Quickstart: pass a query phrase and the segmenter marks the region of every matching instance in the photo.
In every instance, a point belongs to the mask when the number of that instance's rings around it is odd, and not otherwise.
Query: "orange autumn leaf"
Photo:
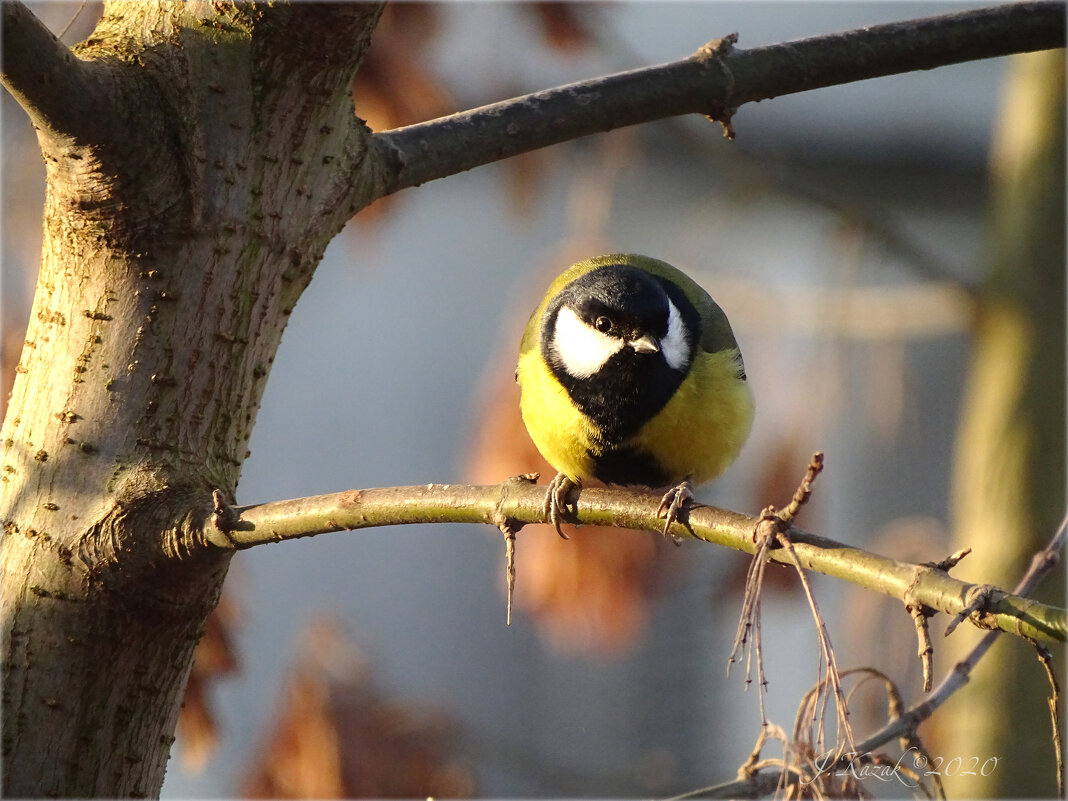
[[[459,728],[446,712],[384,696],[373,680],[371,663],[335,624],[320,621],[308,630],[301,655],[288,681],[280,714],[243,782],[240,793],[245,798],[470,797],[476,788],[471,769],[453,753]]]

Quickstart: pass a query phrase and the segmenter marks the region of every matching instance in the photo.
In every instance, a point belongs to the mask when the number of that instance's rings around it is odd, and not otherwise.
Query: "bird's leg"
[[[553,525],[561,538],[569,539],[560,528],[563,516],[570,514],[577,515],[577,498],[568,503],[568,497],[573,490],[578,489],[580,485],[566,476],[563,472],[559,472],[550,482],[546,495],[544,505],[544,511],[547,521]]]
[[[667,537],[671,524],[678,521],[687,526],[686,517],[690,503],[694,498],[693,487],[690,481],[686,479],[678,485],[669,490],[663,497],[657,511],[657,515],[666,517],[663,533]],[[680,541],[678,538],[674,538],[677,545]]]

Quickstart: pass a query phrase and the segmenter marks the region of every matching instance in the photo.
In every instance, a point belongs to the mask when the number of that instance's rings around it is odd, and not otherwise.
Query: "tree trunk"
[[[72,59],[21,5],[4,4],[4,78],[35,124],[47,169],[43,254],[31,319],[4,425],[2,466],[3,792],[6,796],[155,796],[159,792],[192,655],[206,616],[216,603],[232,550],[206,540],[202,525],[212,512],[212,490],[233,496],[267,375],[288,317],[329,241],[373,188],[364,166],[369,131],[353,113],[348,88],[381,7],[347,4],[274,8],[220,4],[119,4],[107,7],[97,30]]]
[[[1009,77],[992,159],[993,191],[991,254],[957,445],[953,506],[956,548],[974,549],[953,573],[962,578],[1012,587],[1028,568],[1032,555],[1046,544],[1063,516],[1065,500],[1065,184],[1064,50],[1015,56]],[[938,741],[932,752],[944,757],[944,769],[958,756],[965,765],[945,778],[948,795],[978,797],[1051,797],[1057,793],[1055,758],[1047,708],[1048,680],[1031,647],[1004,637],[973,673],[967,701],[957,700],[950,717],[935,720]],[[1052,577],[1035,599],[1064,606],[1064,579]],[[949,642],[957,658],[975,641],[976,633],[960,631]],[[997,769],[979,776],[961,775],[975,757],[980,765],[996,757]],[[1064,648],[1053,648],[1062,667]]]

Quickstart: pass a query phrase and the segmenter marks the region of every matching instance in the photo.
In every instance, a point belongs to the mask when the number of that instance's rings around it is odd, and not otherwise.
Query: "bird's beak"
[[[638,338],[630,341],[626,343],[638,353],[654,353],[660,350],[659,344],[655,338],[648,334],[644,334]]]

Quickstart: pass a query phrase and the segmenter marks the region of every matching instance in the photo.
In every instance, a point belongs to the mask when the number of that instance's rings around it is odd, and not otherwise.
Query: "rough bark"
[[[362,184],[370,198],[373,184],[361,173],[368,132],[354,114],[347,89],[380,11],[376,5],[265,7],[134,3],[109,6],[92,37],[72,56],[20,5],[4,4],[5,79],[36,125],[47,172],[44,243],[36,297],[3,432],[0,514],[3,524],[3,794],[10,796],[139,796],[158,795],[194,645],[219,592],[231,552],[205,546],[200,534],[216,488],[233,495],[267,375],[288,316],[327,244],[351,214]],[[38,82],[8,42],[27,44],[47,80]]]

